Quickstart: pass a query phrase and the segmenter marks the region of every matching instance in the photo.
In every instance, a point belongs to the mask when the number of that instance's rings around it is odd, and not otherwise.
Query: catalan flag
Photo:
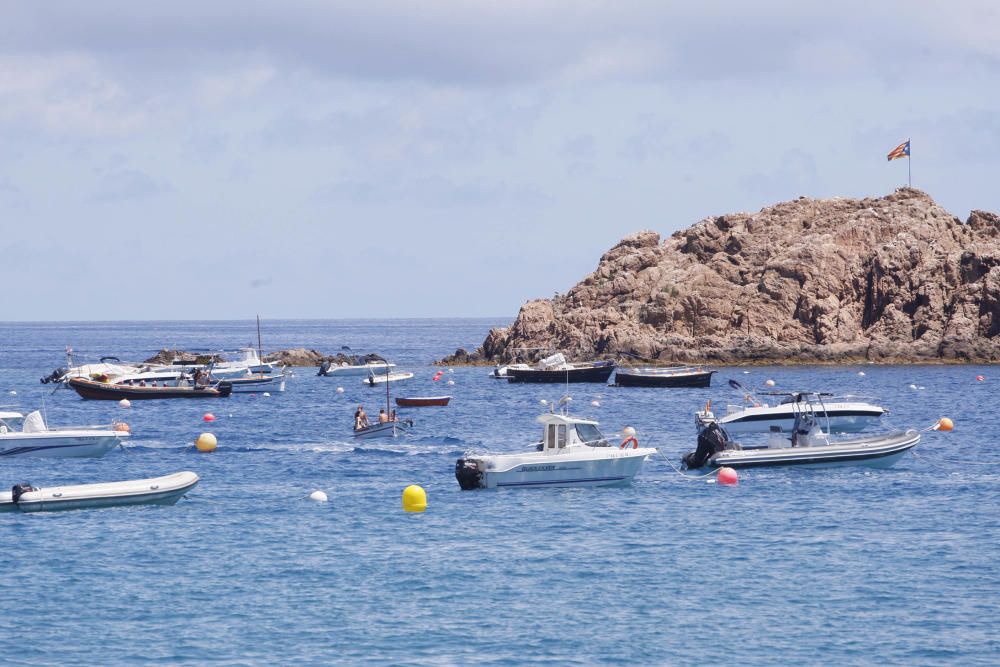
[[[888,154],[887,159],[889,161],[899,158],[910,156],[910,140],[908,139],[895,148]]]

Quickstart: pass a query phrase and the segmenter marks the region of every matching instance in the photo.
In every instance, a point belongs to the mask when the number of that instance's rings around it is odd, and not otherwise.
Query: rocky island
[[[556,350],[578,359],[630,355],[660,362],[780,363],[919,362],[994,362],[1000,360],[1000,219],[995,213],[973,210],[965,223],[939,206],[925,192],[904,187],[881,198],[813,200],[805,197],[764,208],[756,213],[737,213],[706,218],[664,240],[654,231],[643,231],[625,238],[601,257],[596,270],[563,295],[526,302],[511,326],[493,329],[476,352],[458,351],[443,363],[478,363],[532,360]]]

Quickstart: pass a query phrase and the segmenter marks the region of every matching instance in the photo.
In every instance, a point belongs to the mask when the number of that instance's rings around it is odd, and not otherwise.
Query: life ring
[[[626,449],[631,442],[634,450],[638,448],[638,442],[635,436],[631,436],[626,438],[622,441],[620,445],[620,449]]]

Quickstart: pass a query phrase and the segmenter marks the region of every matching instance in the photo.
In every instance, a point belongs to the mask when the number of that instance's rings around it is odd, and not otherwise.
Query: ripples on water
[[[460,346],[475,347],[493,321],[265,322],[265,346],[384,352],[418,376],[393,391],[455,395],[450,407],[406,411],[417,423],[409,441],[354,443],[347,437],[356,403],[376,408],[385,395],[352,379],[317,378],[313,369],[299,369],[285,393],[205,402],[136,403],[130,411],[41,386],[36,379],[61,364],[65,344],[89,354],[143,359],[162,345],[207,349],[232,348],[255,338],[253,323],[59,324],[0,326],[0,388],[26,409],[44,404],[52,424],[99,423],[124,415],[136,433],[131,447],[97,460],[8,460],[0,462],[0,482],[45,485],[145,477],[191,468],[203,478],[197,489],[173,508],[142,507],[34,515],[1,514],[0,580],[7,616],[0,628],[0,655],[13,664],[247,663],[588,664],[802,663],[987,664],[996,662],[998,578],[997,466],[970,464],[999,462],[994,369],[986,367],[864,367],[781,368],[723,369],[711,390],[617,389],[595,385],[572,386],[575,412],[598,418],[609,433],[633,424],[643,442],[674,458],[694,445],[693,412],[708,399],[725,404],[727,377],[758,384],[773,377],[781,388],[819,388],[877,396],[892,410],[891,425],[922,427],[947,414],[958,424],[951,435],[933,433],[891,470],[751,470],[732,488],[680,478],[660,457],[649,460],[632,488],[461,492],[453,477],[454,460],[466,449],[516,451],[537,437],[538,400],[558,398],[562,388],[509,385],[488,379],[484,369],[456,369],[435,384],[428,362]],[[401,491],[416,482],[428,492],[429,512],[411,516],[400,511]],[[203,429],[218,435],[220,450],[200,456],[189,445]],[[316,505],[304,499],[312,489],[325,489],[331,502]],[[209,409],[219,418],[209,426],[199,419]]]

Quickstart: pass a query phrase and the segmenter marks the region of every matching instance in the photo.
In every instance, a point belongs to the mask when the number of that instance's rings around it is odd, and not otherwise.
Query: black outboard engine
[[[462,490],[474,490],[482,487],[482,473],[476,461],[461,458],[456,461],[455,472],[456,479],[459,483]]]
[[[712,422],[699,433],[697,444],[697,449],[684,455],[682,459],[687,469],[695,469],[703,467],[712,456],[727,449],[740,449],[737,444],[729,440],[727,435],[721,426],[716,422]]]
[[[14,503],[18,503],[22,495],[26,493],[39,490],[33,487],[32,487],[30,483],[22,483],[16,484],[12,487],[12,500]]]
[[[320,366],[317,376],[325,376],[331,367],[331,362],[328,360],[324,360]]]
[[[64,375],[68,372],[67,369],[61,367],[56,369],[49,375],[40,379],[41,384],[48,384],[52,382],[59,382]]]

